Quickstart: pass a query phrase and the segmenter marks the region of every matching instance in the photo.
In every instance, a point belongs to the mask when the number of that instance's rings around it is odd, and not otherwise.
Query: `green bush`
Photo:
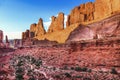
[[[74,70],[74,67],[71,67],[71,70]]]
[[[75,71],[81,71],[81,69],[78,65],[76,68],[75,66]]]
[[[55,78],[60,78],[60,75],[55,75]]]
[[[17,74],[16,76],[16,80],[24,80],[24,79],[22,74]]]
[[[72,76],[68,73],[65,73],[65,76],[70,78]]]
[[[80,69],[83,71],[86,72],[88,69],[85,67]]]
[[[112,68],[110,73],[113,74],[118,74],[118,72],[114,69],[116,68]]]

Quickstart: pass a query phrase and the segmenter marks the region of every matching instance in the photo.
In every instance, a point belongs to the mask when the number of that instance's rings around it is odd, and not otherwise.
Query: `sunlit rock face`
[[[90,2],[89,2],[85,4],[80,4],[82,5],[78,6],[73,9],[68,17],[67,24],[66,26],[68,27],[69,26],[76,23],[82,23],[80,22],[90,21],[94,19],[94,15],[93,14],[95,10],[94,3]]]
[[[48,30],[48,33],[51,32],[59,31],[64,29],[64,13],[59,13],[57,17],[52,16],[51,18],[52,20],[51,24]]]
[[[81,4],[81,5],[74,8],[69,15],[68,18],[66,25],[68,27],[73,24],[78,23],[93,21],[97,21],[96,20],[98,21],[105,18],[110,16],[114,14],[116,14],[120,12],[120,7],[119,3],[120,5],[120,0],[96,0],[94,3],[90,2],[83,4]]]
[[[118,14],[119,15],[115,15],[111,17],[105,19],[101,21],[90,24],[86,26],[84,25],[80,25],[75,29],[71,32],[67,40],[68,41],[78,41],[83,40],[98,39],[103,39],[111,37],[119,37],[120,35],[120,15]]]
[[[43,20],[40,18],[37,24],[36,23],[32,24],[31,24],[30,28],[29,33],[27,32],[23,32],[23,34],[22,39],[35,38],[39,40],[43,40],[47,39],[51,41],[56,41],[60,43],[65,43],[66,39],[67,41],[69,37],[70,39],[69,35],[73,34],[77,27],[81,27],[79,26],[80,24],[84,25],[80,28],[80,32],[78,34],[76,31],[76,36],[79,36],[77,40],[84,40],[96,38],[104,38],[108,36],[113,36],[117,34],[119,34],[119,27],[117,26],[119,23],[119,15],[117,19],[117,16],[115,21],[115,17],[114,19],[109,18],[112,16],[118,15],[120,12],[120,0],[97,0],[94,2],[88,2],[80,5],[71,10],[70,15],[69,13],[68,18],[66,24],[66,28],[64,28],[64,13],[59,13],[57,17],[53,16],[51,18],[51,23],[46,33],[43,23]],[[108,21],[104,21],[104,19],[108,20]],[[113,20],[114,21],[109,21],[111,20]],[[86,28],[82,27],[85,26]],[[100,22],[100,23],[97,22],[101,21]],[[27,35],[29,34],[29,36]]]

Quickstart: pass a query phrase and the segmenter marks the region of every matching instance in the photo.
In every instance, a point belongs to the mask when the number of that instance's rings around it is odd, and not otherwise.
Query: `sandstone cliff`
[[[51,32],[59,31],[64,29],[64,13],[60,13],[59,12],[58,17],[54,17],[54,16],[51,17],[52,21],[50,26],[48,30],[48,33]]]
[[[43,21],[41,17],[38,22],[38,24],[34,23],[35,24],[31,24],[30,29],[30,37],[32,38],[36,36],[40,36],[45,34],[46,32],[43,25]]]
[[[67,40],[68,42],[71,41],[78,41],[83,40],[98,39],[103,39],[111,37],[119,37],[120,35],[120,15],[115,15],[113,16],[98,22],[92,23],[86,26],[84,25],[80,25],[75,29],[71,32]]]
[[[97,37],[98,38],[103,38],[107,36],[113,35],[113,33],[115,34],[119,34],[119,28],[116,27],[120,20],[118,19],[112,22],[107,22],[103,20],[109,18],[109,21],[114,19],[110,18],[110,17],[116,15],[120,13],[120,0],[97,0],[94,2],[89,2],[81,5],[74,8],[68,16],[68,18],[66,24],[66,28],[64,28],[64,13],[59,13],[57,17],[52,16],[52,21],[49,27],[47,32],[45,32],[42,19],[39,20],[38,24],[32,24],[30,28],[29,38],[35,38],[39,40],[42,40],[47,39],[51,41],[56,41],[60,43],[64,43],[68,38],[71,32],[75,30],[81,24],[85,26],[80,28],[80,33],[77,34],[81,34],[81,36],[85,35],[87,37],[78,37],[82,39],[78,39],[80,40],[85,39],[89,39]],[[29,37],[26,35],[28,35],[27,32],[24,32],[23,34],[23,38]],[[94,24],[96,22],[98,22],[99,23]],[[91,31],[92,33],[94,35],[91,35]],[[99,21],[100,21],[101,21],[100,24]],[[114,30],[116,29],[117,31]],[[92,36],[87,36],[90,35]],[[39,28],[38,26],[39,24]],[[113,32],[112,30],[113,28]],[[87,28],[84,28],[85,27]],[[90,37],[92,38],[89,38]]]
[[[120,12],[120,7],[119,3],[120,5],[120,0],[97,0],[93,3],[91,2],[85,3],[87,4],[82,4],[79,6],[74,8],[71,12],[68,17],[67,23],[66,23],[67,25],[66,26],[68,27],[73,24],[78,23],[82,23],[84,22],[89,23],[90,21],[94,22],[99,21],[112,15],[116,14]]]

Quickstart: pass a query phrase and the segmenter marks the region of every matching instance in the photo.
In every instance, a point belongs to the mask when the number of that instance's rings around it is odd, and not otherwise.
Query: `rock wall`
[[[30,29],[30,37],[32,38],[36,36],[40,36],[45,34],[46,32],[43,25],[43,21],[41,17],[38,22],[38,24],[34,23],[35,24],[31,24]]]
[[[87,4],[82,4],[79,6],[74,8],[71,12],[68,17],[67,23],[66,23],[67,25],[66,26],[68,27],[73,24],[78,23],[87,22],[92,21],[96,21],[96,20],[98,21],[105,18],[110,16],[112,15],[120,12],[120,7],[119,3],[120,5],[120,0],[97,0],[93,3],[91,2],[85,3]]]
[[[60,13],[59,12],[58,17],[54,17],[54,16],[51,17],[52,21],[48,30],[48,33],[51,32],[59,31],[64,29],[64,13]]]
[[[98,39],[103,39],[111,37],[119,37],[120,35],[120,15],[115,15],[111,17],[98,22],[93,23],[86,26],[84,25],[80,25],[75,29],[71,32],[67,40],[68,42],[71,41],[78,41],[83,40]]]
[[[120,13],[120,0],[97,0],[94,2],[89,2],[81,5],[74,8],[68,16],[68,18],[66,24],[66,28],[64,28],[64,13],[59,13],[57,17],[53,16],[51,17],[52,19],[52,21],[49,27],[47,33],[45,30],[43,25],[43,21],[40,17],[38,24],[35,23],[30,25],[30,31],[25,31],[27,32],[22,33],[22,39],[31,38],[35,38],[39,40],[42,40],[47,39],[51,41],[56,41],[60,43],[64,43],[67,39],[71,32],[78,27],[79,27],[80,24],[87,26],[88,26],[90,23],[92,27],[89,27],[93,30],[93,34],[97,36],[96,37],[101,38],[106,37],[108,33],[110,37],[110,35],[109,33],[113,34],[112,29],[115,31],[117,25],[115,24],[119,24],[119,19],[115,22],[110,23],[106,23],[102,22],[97,24],[92,24],[93,23],[95,23],[101,21],[110,17],[116,15]],[[89,33],[90,32],[86,32],[89,28],[88,27],[83,29],[82,33],[77,33],[82,35],[84,33],[84,35],[86,35],[86,39],[90,39],[88,37]],[[119,33],[118,29],[117,31],[117,35]],[[82,36],[82,38],[80,37],[82,40],[83,38]],[[90,37],[93,38],[95,38],[94,37]],[[84,32],[85,29],[86,31]],[[97,25],[97,29],[96,27]],[[113,27],[110,27],[111,26]],[[104,33],[106,34],[103,34]],[[84,38],[85,40],[85,37]]]
[[[67,26],[66,24],[67,27],[73,24],[87,21],[90,21],[94,19],[94,15],[93,14],[95,10],[94,3],[90,2],[89,3],[83,4],[79,5],[81,6],[76,7],[73,9],[68,17],[67,24],[66,22]]]

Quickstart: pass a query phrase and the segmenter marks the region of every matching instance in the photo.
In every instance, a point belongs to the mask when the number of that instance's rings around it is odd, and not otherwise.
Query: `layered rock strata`
[[[86,38],[84,37],[85,38],[78,37],[82,39],[78,39],[80,40],[85,39],[91,39],[96,37],[101,38],[107,37],[108,36],[112,36],[114,32],[114,34],[119,34],[119,27],[116,33],[116,31],[115,30],[118,23],[119,26],[119,19],[114,20],[116,21],[110,22],[102,22],[104,19],[109,20],[106,18],[110,18],[112,20],[110,17],[113,16],[118,15],[120,12],[120,1],[118,0],[97,0],[94,2],[89,2],[81,5],[74,8],[68,16],[67,22],[66,23],[66,27],[68,28],[64,28],[64,13],[59,13],[57,17],[52,16],[52,20],[47,32],[46,32],[44,28],[42,19],[39,20],[38,24],[35,24],[37,23],[31,25],[29,35],[30,33],[29,38],[35,38],[39,40],[42,40],[47,39],[51,41],[56,41],[60,43],[65,43],[65,42],[68,38],[71,32],[75,30],[81,24],[85,26],[83,27],[87,27],[83,29],[84,31],[80,30],[82,31],[81,35],[82,34],[86,35]],[[27,37],[27,32],[24,32],[23,35],[23,39]],[[98,23],[98,25],[96,22],[99,22],[100,20],[101,22],[102,23]],[[89,36],[90,35],[91,38],[88,38]],[[94,35],[91,35],[92,33]],[[97,24],[93,24],[95,23]],[[79,32],[78,34],[80,34]],[[86,32],[87,31],[89,32]],[[106,34],[103,34],[104,33]]]

